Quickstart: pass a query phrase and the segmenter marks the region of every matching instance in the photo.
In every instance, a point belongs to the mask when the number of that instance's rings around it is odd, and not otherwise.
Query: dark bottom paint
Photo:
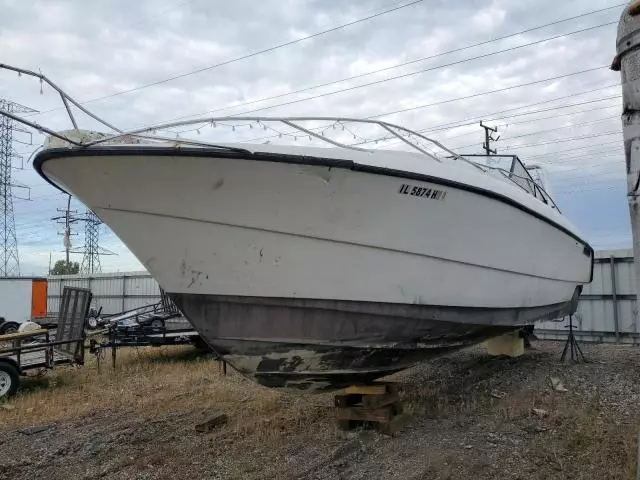
[[[242,297],[170,293],[171,297],[209,345],[235,368],[264,386],[319,391],[341,388],[353,384],[367,382],[407,368],[418,362],[519,329],[538,320],[559,318],[575,311],[578,293],[576,288],[576,294],[570,302],[532,308],[493,309],[325,300]]]

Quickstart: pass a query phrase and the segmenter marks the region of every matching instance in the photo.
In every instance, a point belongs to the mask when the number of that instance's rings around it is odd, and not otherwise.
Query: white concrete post
[[[624,9],[619,22],[616,46],[616,54],[611,69],[621,72],[621,77],[623,97],[623,106],[622,121],[628,185],[628,201],[630,213],[633,241],[635,276],[637,280],[635,289],[636,297],[636,306],[634,310],[634,322],[638,324],[638,304],[640,300],[640,0],[634,0]]]

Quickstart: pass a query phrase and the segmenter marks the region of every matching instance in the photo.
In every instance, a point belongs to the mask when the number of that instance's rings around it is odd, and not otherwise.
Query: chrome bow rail
[[[276,117],[242,116],[208,117],[157,124],[147,127],[123,131],[88,110],[41,73],[0,63],[0,69],[16,72],[19,76],[24,75],[39,78],[41,85],[45,83],[59,94],[74,129],[78,129],[78,123],[71,109],[71,105],[116,133],[96,140],[80,142],[20,116],[0,109],[0,113],[16,121],[42,132],[65,141],[77,147],[87,147],[115,140],[124,137],[135,137],[143,139],[175,142],[181,145],[216,146],[215,143],[186,138],[173,138],[156,135],[156,131],[189,126],[230,122],[255,122],[268,129],[269,124],[278,123],[290,127],[304,135],[318,139],[337,147],[366,152],[372,151],[334,140],[318,132],[337,125],[342,126],[346,124],[366,124],[379,127],[413,149],[439,162],[442,160],[410,139],[413,138],[429,143],[456,159],[466,161],[463,157],[437,141],[404,127],[384,121],[343,117]],[[297,122],[317,122],[332,122],[328,126],[308,128]],[[284,133],[275,130],[281,137]],[[283,135],[293,136],[288,132]]]
[[[236,127],[229,123],[248,122],[244,126],[255,127],[268,131],[269,135],[243,141],[248,144],[257,141],[261,143],[270,143],[270,139],[286,137],[316,139],[337,147],[362,152],[375,152],[376,150],[359,147],[355,145],[372,141],[349,144],[326,135],[328,131],[348,132],[356,140],[362,140],[349,127],[357,126],[376,127],[383,130],[387,136],[379,140],[383,141],[390,138],[399,140],[412,149],[438,162],[442,162],[443,158],[462,161],[484,172],[500,172],[502,178],[515,184],[530,194],[555,208],[555,203],[539,184],[534,181],[516,156],[510,171],[476,162],[451,150],[438,141],[399,125],[379,120],[346,117],[314,116],[271,117],[255,116],[239,116],[207,117],[155,124],[150,126],[125,131],[113,125],[90,111],[41,73],[0,63],[0,69],[39,79],[41,92],[44,83],[58,93],[65,109],[74,130],[78,130],[78,123],[70,106],[73,106],[114,133],[107,134],[92,132],[79,139],[76,135],[72,138],[62,132],[58,132],[11,112],[0,109],[0,114],[22,124],[59,139],[78,148],[86,148],[110,142],[127,143],[142,143],[169,142],[176,146],[185,146],[229,148],[218,143],[179,136],[185,133],[198,132],[208,126],[227,125],[235,131]],[[194,127],[193,129],[174,133],[175,137],[159,135],[158,131],[169,131],[183,127]],[[445,152],[442,158],[429,151],[424,143]],[[307,122],[327,122],[323,125],[311,127],[300,124]],[[291,131],[279,130],[283,126],[292,129]],[[522,167],[517,171],[513,170],[515,165]]]

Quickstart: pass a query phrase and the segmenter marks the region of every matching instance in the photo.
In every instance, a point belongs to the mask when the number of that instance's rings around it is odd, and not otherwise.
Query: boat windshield
[[[557,207],[547,190],[547,186],[543,183],[543,179],[542,175],[537,175],[537,181],[532,175],[529,170],[520,160],[516,155],[475,155],[462,155],[477,165],[487,169],[491,173],[497,177],[515,184],[544,203],[556,209]]]

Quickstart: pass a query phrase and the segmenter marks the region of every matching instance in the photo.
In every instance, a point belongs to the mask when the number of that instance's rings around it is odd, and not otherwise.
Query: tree
[[[64,260],[57,260],[54,266],[50,271],[50,275],[78,274],[80,266],[78,262],[68,262],[68,263]]]

